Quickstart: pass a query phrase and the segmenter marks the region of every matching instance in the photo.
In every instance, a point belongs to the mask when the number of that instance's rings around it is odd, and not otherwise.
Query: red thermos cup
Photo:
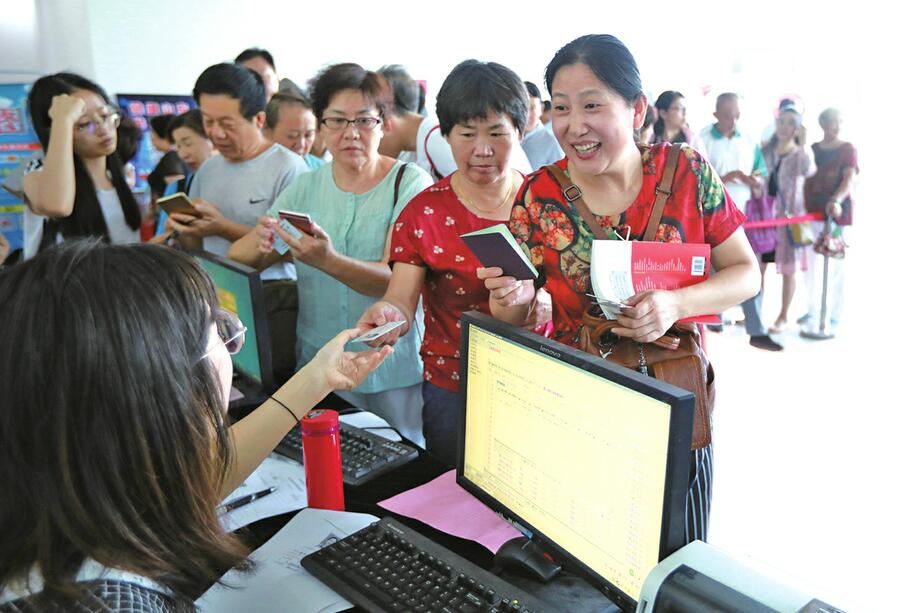
[[[344,498],[341,459],[339,425],[339,414],[334,409],[311,410],[301,421],[301,429],[308,501],[308,507],[322,509],[344,511]]]

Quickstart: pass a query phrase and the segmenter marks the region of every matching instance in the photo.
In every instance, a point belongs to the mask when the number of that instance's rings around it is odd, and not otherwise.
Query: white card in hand
[[[304,234],[286,219],[283,219],[278,222],[280,227],[295,238],[300,239]],[[276,233],[274,231],[274,236],[273,249],[280,255],[285,255],[289,249],[289,245]]]
[[[403,325],[406,321],[404,320],[387,323],[372,329],[352,340],[354,342],[360,342],[367,343],[376,339]]]

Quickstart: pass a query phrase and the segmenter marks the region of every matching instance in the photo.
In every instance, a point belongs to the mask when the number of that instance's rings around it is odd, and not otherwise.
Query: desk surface
[[[566,611],[575,612],[613,613],[621,610],[584,580],[565,569],[547,585],[515,571],[493,569],[493,554],[478,543],[446,534],[411,518],[392,514],[376,504],[380,501],[423,484],[444,473],[448,468],[421,449],[419,457],[394,471],[359,487],[345,486],[345,511],[371,514],[380,517],[391,515],[408,526],[481,567],[493,572],[505,580]],[[239,532],[246,543],[255,548],[270,538],[290,520],[294,512],[258,522]]]

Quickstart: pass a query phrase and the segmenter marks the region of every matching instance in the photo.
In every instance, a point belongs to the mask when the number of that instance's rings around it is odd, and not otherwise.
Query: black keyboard
[[[361,485],[393,470],[417,457],[419,451],[412,446],[392,441],[371,432],[340,422],[341,458],[343,481],[346,485],[355,486]],[[300,426],[295,426],[273,451],[303,463],[303,455]]]
[[[391,518],[384,518],[362,530],[304,557],[300,562],[305,569],[355,605],[370,613],[411,611],[453,613],[458,612],[518,612],[522,613],[555,610],[535,598]]]

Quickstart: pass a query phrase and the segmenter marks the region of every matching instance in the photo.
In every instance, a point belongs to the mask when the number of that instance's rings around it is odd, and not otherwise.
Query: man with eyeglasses
[[[286,148],[267,139],[263,131],[265,120],[265,92],[263,82],[254,71],[235,64],[224,63],[211,66],[200,75],[192,93],[201,110],[206,133],[220,154],[209,159],[199,169],[189,194],[200,216],[172,214],[167,227],[177,232],[183,245],[195,249],[200,248],[224,257],[231,243],[247,234],[261,216],[265,215],[280,194],[300,174],[308,170],[302,158]],[[294,331],[297,303],[294,281],[295,271],[291,261],[281,261],[261,272],[264,285],[275,371],[279,378],[294,366]]]

